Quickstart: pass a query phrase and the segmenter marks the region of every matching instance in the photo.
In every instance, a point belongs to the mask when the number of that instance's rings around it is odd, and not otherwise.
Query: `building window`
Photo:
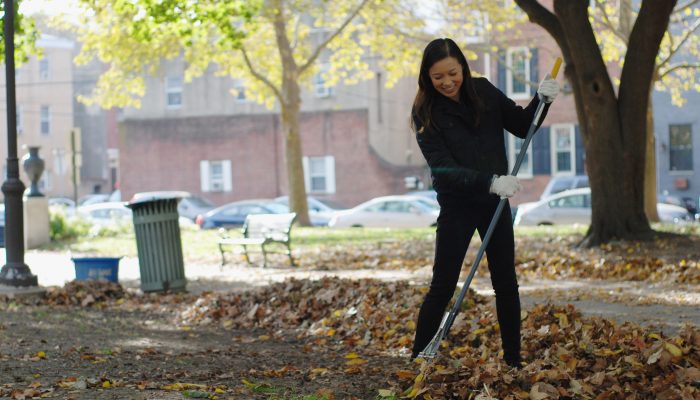
[[[166,82],[166,104],[168,108],[180,108],[182,105],[182,100],[183,82],[182,77],[167,77]]]
[[[521,148],[525,141],[526,140],[508,134],[508,143],[509,149],[508,153],[509,163],[509,173],[513,169]],[[533,176],[532,157],[532,147],[530,146],[527,150],[524,157],[517,176],[528,178]]]
[[[200,180],[202,192],[232,192],[231,160],[204,160],[200,162]]]
[[[40,179],[38,183],[38,187],[40,191],[44,192],[49,191],[52,189],[51,182],[51,176],[52,174],[50,169],[46,169],[48,170],[45,170]]]
[[[516,48],[509,48],[507,52],[506,59],[507,74],[506,78],[507,92],[508,96],[514,99],[530,99],[530,95],[529,78],[530,74],[529,49],[526,47],[518,47]]]
[[[18,135],[23,133],[24,128],[23,127],[23,113],[22,106],[17,104],[16,109],[16,130]]]
[[[235,101],[238,103],[244,103],[248,101],[246,96],[245,85],[243,80],[241,79],[236,79],[234,82],[234,89],[233,89]]]
[[[323,98],[330,97],[333,93],[332,88],[326,85],[326,80],[324,79],[324,75],[329,69],[328,64],[322,64],[318,73],[314,75],[314,89],[315,96],[319,98]]]
[[[43,135],[50,135],[50,106],[41,106],[40,111],[40,133]]]
[[[67,170],[65,155],[66,155],[66,151],[61,148],[54,148],[52,152],[53,154],[54,168],[53,168],[57,176],[62,176],[66,174]]]
[[[335,193],[335,161],[333,156],[326,156],[322,157],[304,157],[303,161],[305,180],[305,184],[307,192],[312,193]]]
[[[552,145],[552,158],[551,162],[553,167],[552,175],[574,175],[576,167],[575,164],[575,132],[574,125],[571,124],[551,125]]]
[[[49,78],[49,61],[48,59],[45,55],[44,58],[40,59],[39,62],[39,78],[42,80],[48,80]]]
[[[669,155],[671,171],[693,171],[693,163],[692,154],[693,152],[691,124],[680,124],[678,125],[669,125],[669,131],[670,155]]]

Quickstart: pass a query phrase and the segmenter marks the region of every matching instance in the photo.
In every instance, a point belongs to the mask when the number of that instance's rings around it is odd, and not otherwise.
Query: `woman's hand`
[[[541,99],[546,103],[550,103],[554,101],[560,90],[559,85],[557,81],[551,78],[551,76],[548,72],[540,83],[539,87],[537,92]]]
[[[504,176],[496,176],[493,180],[489,189],[490,193],[494,193],[502,198],[507,198],[511,197],[517,193],[522,188],[517,177],[510,175],[506,175]]]

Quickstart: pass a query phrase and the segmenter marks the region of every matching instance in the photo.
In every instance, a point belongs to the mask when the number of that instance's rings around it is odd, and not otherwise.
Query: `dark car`
[[[246,218],[250,214],[279,214],[288,212],[288,207],[269,199],[259,199],[255,200],[246,200],[229,203],[200,215],[196,218],[195,222],[203,229],[210,229],[214,228],[242,226]]]
[[[326,200],[320,200],[314,197],[308,196],[307,199],[310,222],[315,226],[328,226],[328,224],[336,212],[346,209],[345,208],[330,201]],[[282,196],[274,199],[275,201],[288,207],[289,201],[288,196]]]

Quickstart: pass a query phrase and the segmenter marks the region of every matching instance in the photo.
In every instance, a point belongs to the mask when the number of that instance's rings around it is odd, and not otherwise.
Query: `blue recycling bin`
[[[75,266],[76,280],[80,281],[89,280],[104,280],[112,282],[118,282],[118,270],[120,257],[82,257],[80,258],[71,258]]]

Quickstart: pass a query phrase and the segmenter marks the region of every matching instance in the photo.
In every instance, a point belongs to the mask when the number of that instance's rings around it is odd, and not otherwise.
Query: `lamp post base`
[[[37,276],[32,274],[31,271],[27,265],[23,263],[13,263],[11,262],[2,267],[0,271],[0,285],[14,286],[17,287],[38,286],[38,280]]]

